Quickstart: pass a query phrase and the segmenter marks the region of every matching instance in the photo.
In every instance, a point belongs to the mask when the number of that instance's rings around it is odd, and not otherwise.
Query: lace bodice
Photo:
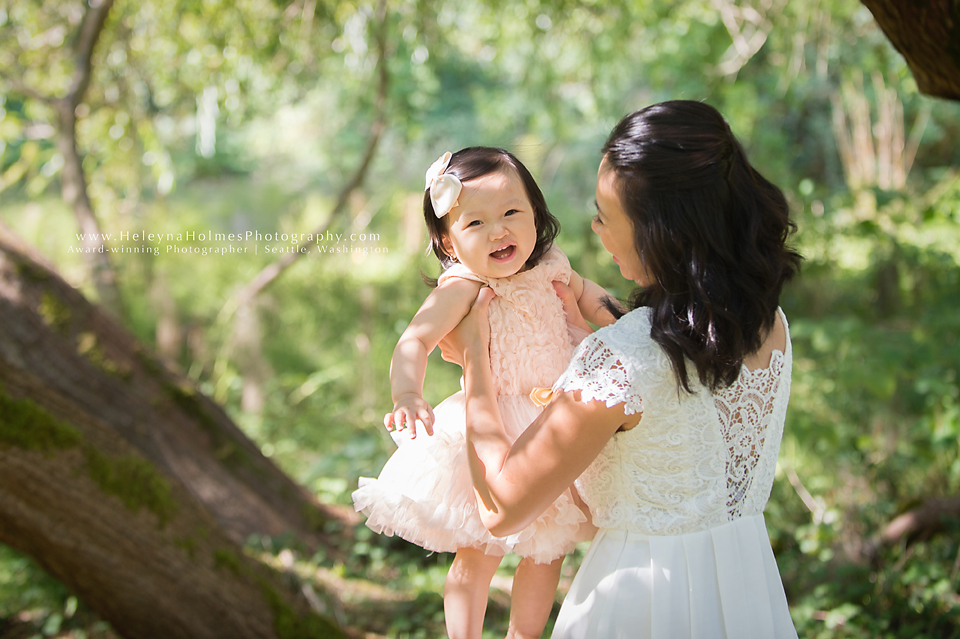
[[[573,348],[562,305],[552,286],[553,280],[569,283],[571,272],[569,261],[560,249],[554,245],[533,268],[505,278],[487,278],[476,275],[460,264],[453,265],[438,278],[440,283],[450,277],[459,277],[476,281],[489,285],[496,294],[489,307],[489,319],[491,328],[490,355],[494,385],[498,395],[526,395],[535,387],[550,387],[569,364]]]
[[[668,357],[650,337],[649,309],[639,308],[583,340],[565,372],[554,385],[554,390],[580,390],[582,401],[600,400],[610,407],[623,402],[627,414],[643,412],[641,423],[629,431],[617,433],[576,482],[597,526],[651,535],[685,534],[711,528],[742,516],[761,514],[770,495],[789,396],[792,359],[789,331],[785,352],[775,351],[768,368],[750,371],[744,367],[734,384],[715,393],[691,379],[692,394],[679,391]]]

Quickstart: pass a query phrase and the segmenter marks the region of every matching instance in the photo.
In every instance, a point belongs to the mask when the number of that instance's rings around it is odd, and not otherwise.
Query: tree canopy
[[[790,320],[796,358],[791,409],[767,521],[800,635],[813,637],[950,636],[959,629],[957,499],[960,488],[960,400],[957,292],[960,288],[960,105],[957,98],[956,3],[752,0],[523,0],[275,1],[0,0],[0,220],[3,225],[0,339],[0,454],[13,470],[67,460],[96,501],[96,455],[80,444],[36,452],[13,436],[13,410],[28,400],[89,439],[107,440],[105,427],[123,433],[105,459],[140,459],[162,477],[183,507],[180,521],[142,534],[169,540],[178,561],[214,576],[260,575],[271,583],[262,618],[300,619],[278,610],[309,611],[348,629],[392,636],[431,637],[443,633],[439,583],[448,560],[369,533],[346,514],[359,475],[376,475],[393,445],[377,425],[389,405],[388,364],[394,343],[427,292],[420,275],[437,275],[421,221],[422,171],[443,151],[478,144],[508,147],[530,167],[563,227],[558,241],[580,273],[627,297],[615,267],[588,229],[601,143],[616,120],[638,107],[671,98],[703,99],[721,110],[757,167],[787,194],[805,264],[781,301]],[[0,549],[0,628],[27,626],[45,637],[135,631],[103,628],[110,610],[68,578],[76,569],[44,562],[42,546],[25,543],[29,531],[4,527]],[[254,467],[276,479],[271,490],[292,492],[286,535],[258,522],[234,529],[172,460],[191,457],[230,487],[252,482],[214,468],[244,450]],[[90,412],[104,389],[121,404],[141,398],[143,419],[191,444],[154,456],[117,409]],[[457,388],[458,370],[432,355],[425,397],[434,404]],[[158,515],[124,510],[122,498],[105,493],[97,508],[141,523]],[[171,533],[201,518],[212,531],[208,538]],[[45,491],[70,481],[50,464]],[[60,278],[107,311],[102,317],[67,287]],[[66,363],[44,372],[40,353]],[[309,493],[272,475],[278,467]],[[19,494],[0,483],[0,503]],[[495,590],[491,626],[503,611]],[[14,317],[34,332],[12,332]],[[198,415],[214,415],[213,435]],[[70,386],[55,385],[70,370]]]

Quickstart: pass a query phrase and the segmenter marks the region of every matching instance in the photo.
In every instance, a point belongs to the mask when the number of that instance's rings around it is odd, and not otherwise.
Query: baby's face
[[[521,271],[535,246],[537,237],[534,211],[520,177],[513,170],[506,172],[497,172],[463,183],[458,205],[448,213],[447,230],[443,238],[444,249],[475,274],[492,278],[506,277]]]

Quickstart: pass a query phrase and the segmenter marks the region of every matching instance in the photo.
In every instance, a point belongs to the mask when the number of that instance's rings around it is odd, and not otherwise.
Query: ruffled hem
[[[416,502],[394,491],[386,490],[377,479],[360,477],[360,487],[353,495],[355,509],[367,516],[366,526],[378,533],[390,536],[396,535],[428,550],[436,552],[453,552],[462,547],[481,547],[486,554],[503,555],[509,550],[505,540],[494,538],[480,524],[479,528],[467,509],[449,507],[438,501],[430,503]]]
[[[497,538],[488,532],[480,519],[466,455],[463,393],[456,393],[435,408],[436,423],[434,436],[419,435],[415,440],[405,440],[384,467],[378,479],[361,477],[358,490],[353,493],[354,508],[367,516],[367,526],[380,534],[399,536],[428,550],[439,552],[452,552],[465,547],[478,548],[487,554],[502,556],[510,551],[539,563],[548,563],[572,551],[577,542],[593,538],[593,528],[568,489],[537,520],[516,534]],[[510,428],[513,438],[536,417],[537,409],[527,398],[501,397],[501,411],[512,425],[523,417],[523,425]]]

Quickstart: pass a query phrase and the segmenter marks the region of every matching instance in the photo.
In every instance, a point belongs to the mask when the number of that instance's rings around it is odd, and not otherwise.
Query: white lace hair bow
[[[452,153],[446,152],[426,170],[425,190],[429,190],[432,205],[437,218],[441,218],[453,208],[459,205],[458,198],[462,189],[462,184],[457,176],[443,173],[448,167]]]

